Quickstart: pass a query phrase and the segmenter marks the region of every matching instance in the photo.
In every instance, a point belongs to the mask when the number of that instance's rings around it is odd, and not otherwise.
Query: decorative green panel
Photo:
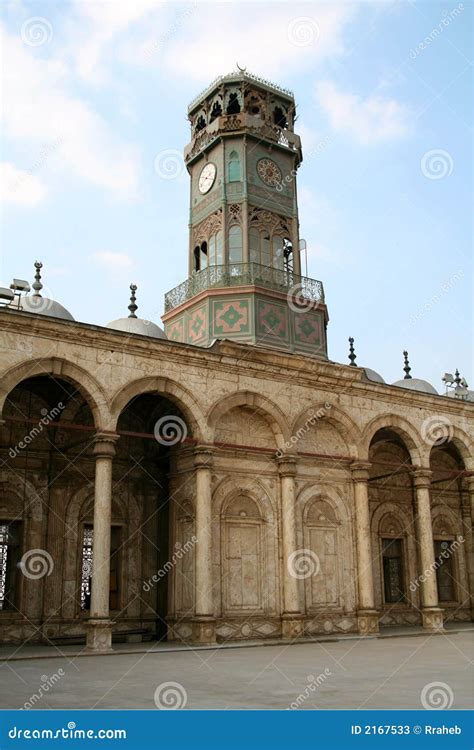
[[[258,338],[265,338],[269,343],[276,341],[290,343],[288,320],[288,307],[282,304],[258,299],[256,310],[256,329]]]
[[[206,303],[196,308],[190,310],[188,314],[187,325],[187,340],[189,343],[196,344],[203,343],[208,335],[208,314],[207,303]]]
[[[249,305],[249,299],[235,299],[230,298],[226,300],[213,301],[212,307],[213,331],[214,336],[221,336],[228,337],[232,334],[241,334],[250,333],[251,329],[251,325]]]
[[[165,325],[165,332],[169,340],[181,342],[185,342],[184,321],[184,316],[172,322]]]

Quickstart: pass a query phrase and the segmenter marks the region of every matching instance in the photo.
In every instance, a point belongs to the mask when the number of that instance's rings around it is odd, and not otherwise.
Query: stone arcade
[[[374,633],[384,626],[418,624],[431,631],[441,630],[444,620],[471,620],[473,587],[472,520],[474,500],[473,405],[468,398],[446,398],[425,381],[412,378],[406,361],[406,377],[391,386],[369,368],[341,364],[328,360],[326,335],[328,316],[322,283],[302,276],[295,173],[302,159],[300,138],[294,133],[295,103],[291,93],[242,70],[218,79],[188,108],[193,137],[184,154],[191,181],[189,279],[165,296],[164,330],[138,317],[134,285],[128,316],[103,327],[76,322],[62,305],[41,295],[41,263],[37,263],[33,292],[0,308],[1,367],[0,372],[1,461],[0,478],[0,639],[4,642],[74,643],[87,640],[88,648],[104,652],[114,640],[164,638],[203,643],[229,639],[299,638],[320,633]]]

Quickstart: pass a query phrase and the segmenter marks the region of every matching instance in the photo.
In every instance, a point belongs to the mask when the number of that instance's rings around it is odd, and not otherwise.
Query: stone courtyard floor
[[[466,629],[433,636],[419,635],[364,639],[354,638],[320,642],[233,648],[160,650],[137,653],[121,649],[115,655],[81,658],[68,654],[54,657],[48,653],[42,658],[29,657],[0,662],[0,708],[33,707],[37,709],[60,708],[154,709],[158,706],[168,707],[176,702],[192,709],[214,708],[218,709],[255,708],[284,709],[291,706],[301,709],[388,708],[423,708],[421,694],[429,683],[442,683],[441,687],[427,688],[434,702],[439,696],[454,709],[471,708],[473,703],[474,630]]]

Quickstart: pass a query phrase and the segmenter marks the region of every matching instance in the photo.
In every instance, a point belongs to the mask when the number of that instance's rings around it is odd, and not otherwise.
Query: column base
[[[379,633],[379,616],[377,610],[359,610],[357,613],[357,623],[358,633],[361,635],[371,635]]]
[[[210,616],[197,616],[192,622],[192,642],[199,644],[212,644],[216,643],[216,623],[214,618]]]
[[[304,623],[301,615],[295,614],[283,614],[281,621],[281,633],[283,639],[294,640],[302,637],[304,633]]]
[[[434,632],[444,632],[443,622],[444,618],[442,609],[435,607],[428,607],[422,609],[422,624],[423,628],[429,631]]]
[[[113,622],[107,619],[92,619],[85,622],[87,629],[86,646],[86,650],[96,653],[110,653],[113,651],[112,646],[112,628]]]

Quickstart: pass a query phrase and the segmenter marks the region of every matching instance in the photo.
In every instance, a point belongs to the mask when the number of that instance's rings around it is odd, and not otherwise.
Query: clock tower
[[[163,319],[168,338],[206,347],[215,339],[224,338],[327,358],[326,329],[328,318],[322,283],[301,275],[300,247],[296,176],[302,157],[300,138],[294,133],[295,103],[293,93],[240,69],[216,80],[189,105],[188,114],[191,126],[191,141],[183,153],[190,178],[190,199],[188,279],[165,295],[165,312]]]

